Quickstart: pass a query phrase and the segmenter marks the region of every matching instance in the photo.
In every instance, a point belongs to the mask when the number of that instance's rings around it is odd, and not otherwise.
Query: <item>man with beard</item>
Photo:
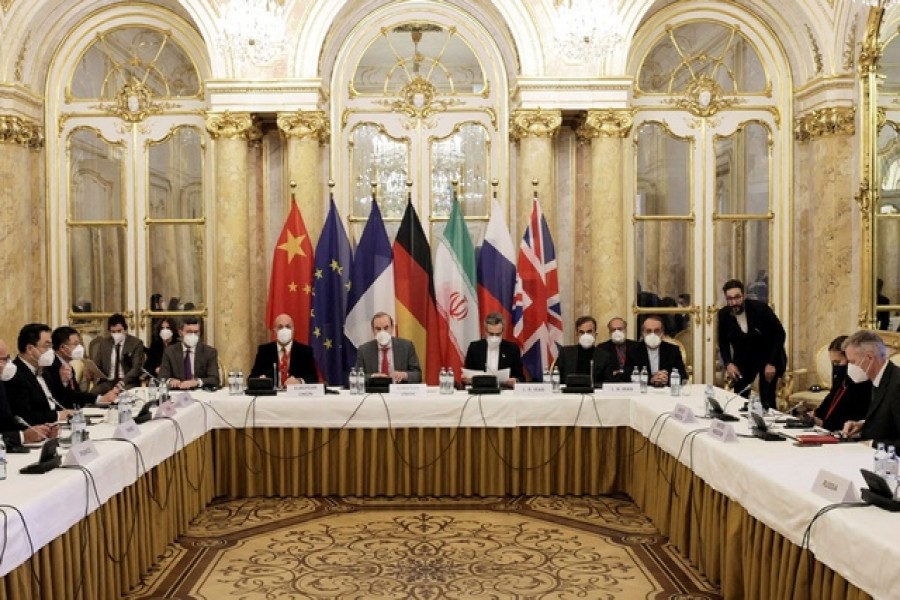
[[[786,333],[778,318],[766,303],[745,297],[743,283],[735,278],[724,283],[723,290],[727,305],[718,311],[718,345],[727,376],[733,383],[734,389],[749,395],[749,387],[758,376],[759,396],[765,409],[774,408],[776,404],[776,389],[778,380],[784,373],[786,366],[786,354],[784,348]]]

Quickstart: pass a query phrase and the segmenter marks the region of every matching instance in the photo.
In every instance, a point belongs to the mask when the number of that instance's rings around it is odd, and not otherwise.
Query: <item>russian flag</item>
[[[499,312],[507,325],[507,336],[512,334],[512,322],[511,318],[516,280],[515,249],[503,215],[503,209],[495,197],[492,201],[491,214],[477,261],[477,282],[481,330],[483,335],[483,324],[485,316],[492,312]]]

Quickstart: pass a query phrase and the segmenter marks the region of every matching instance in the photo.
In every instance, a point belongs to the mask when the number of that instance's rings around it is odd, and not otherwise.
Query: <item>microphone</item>
[[[726,402],[722,410],[726,412],[729,404],[735,399],[742,396],[742,394],[750,390],[752,386],[752,382],[747,385],[741,390],[733,394]]]
[[[146,375],[149,379],[151,385],[155,385],[158,386],[159,379],[144,368],[142,367],[141,369],[142,373]]]

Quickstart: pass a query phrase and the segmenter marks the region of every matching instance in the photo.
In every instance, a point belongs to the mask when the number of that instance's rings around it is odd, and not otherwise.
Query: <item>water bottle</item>
[[[158,392],[158,403],[161,404],[167,401],[169,393],[167,380],[161,380],[159,385]]]
[[[884,476],[893,492],[897,486],[898,472],[900,469],[900,463],[897,456],[895,445],[889,445],[887,449],[886,456],[884,460],[884,469],[885,473]]]
[[[639,369],[636,365],[632,371],[631,378],[631,383],[639,384],[640,382],[640,374]]]
[[[5,480],[7,477],[7,455],[5,443],[1,435],[0,438],[0,480]]]
[[[132,420],[132,410],[133,402],[131,394],[126,392],[127,393],[120,394],[118,400],[118,419],[119,423],[125,423]]]
[[[361,395],[365,394],[365,390],[366,376],[364,369],[361,367],[356,368],[355,387],[355,395]]]
[[[879,442],[874,456],[873,467],[873,473],[880,475],[884,475],[885,471],[885,459],[888,457],[884,442]]]
[[[86,441],[87,437],[86,423],[85,422],[84,415],[81,409],[77,409],[71,418],[72,432],[71,444],[74,446]]]
[[[245,382],[243,374],[242,369],[238,369],[237,376],[236,386],[239,393],[243,393],[244,387]]]
[[[765,412],[762,403],[759,396],[756,392],[752,392],[750,398],[749,404],[749,408],[750,412],[757,415],[761,418],[764,418]]]
[[[551,376],[550,369],[548,368],[544,368],[542,376],[542,382],[545,383],[552,383],[551,380]]]
[[[159,396],[159,387],[160,383],[158,379],[152,377],[149,381],[147,395],[147,401],[152,402],[157,400]]]
[[[713,405],[712,400],[716,400],[715,393],[715,389],[713,383],[707,383],[706,386],[705,394],[706,414],[710,416],[713,412]]]
[[[552,386],[552,393],[559,393],[561,389],[560,382],[560,373],[558,367],[554,365],[550,375],[550,379]]]
[[[454,371],[452,367],[448,366],[447,369],[447,389],[446,394],[453,394],[455,391],[455,376]]]
[[[229,395],[235,395],[236,383],[236,373],[233,369],[228,372],[228,385]]]
[[[648,389],[649,379],[649,374],[647,366],[643,366],[639,374],[640,392],[643,393],[647,393]]]
[[[677,368],[672,371],[670,378],[670,394],[673,396],[680,396],[681,392],[681,378]]]
[[[447,394],[446,386],[447,387],[447,367],[442,367],[439,373],[439,394]]]
[[[358,391],[358,372],[356,367],[352,366],[349,372],[348,377],[348,388],[350,395],[357,395]]]

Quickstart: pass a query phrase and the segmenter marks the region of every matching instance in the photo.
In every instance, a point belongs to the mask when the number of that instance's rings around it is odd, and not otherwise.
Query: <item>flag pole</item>
[[[497,191],[499,183],[499,180],[495,178],[491,181],[492,191],[492,197],[495,201],[497,198]]]
[[[453,199],[454,201],[458,201],[458,195],[459,181],[455,179],[450,182],[452,183],[451,184],[453,189]]]
[[[537,185],[538,187],[539,181],[536,177],[532,180],[533,192],[533,198],[536,200],[538,196]]]
[[[406,180],[405,184],[407,188],[407,200],[408,204],[411,204],[411,195],[413,184],[414,183],[410,180]]]
[[[370,183],[371,189],[371,199],[373,203],[377,203],[377,197],[376,193],[378,185],[377,181],[375,182]]]
[[[334,201],[334,192],[335,182],[332,178],[328,180],[329,193],[329,197],[330,201]]]

